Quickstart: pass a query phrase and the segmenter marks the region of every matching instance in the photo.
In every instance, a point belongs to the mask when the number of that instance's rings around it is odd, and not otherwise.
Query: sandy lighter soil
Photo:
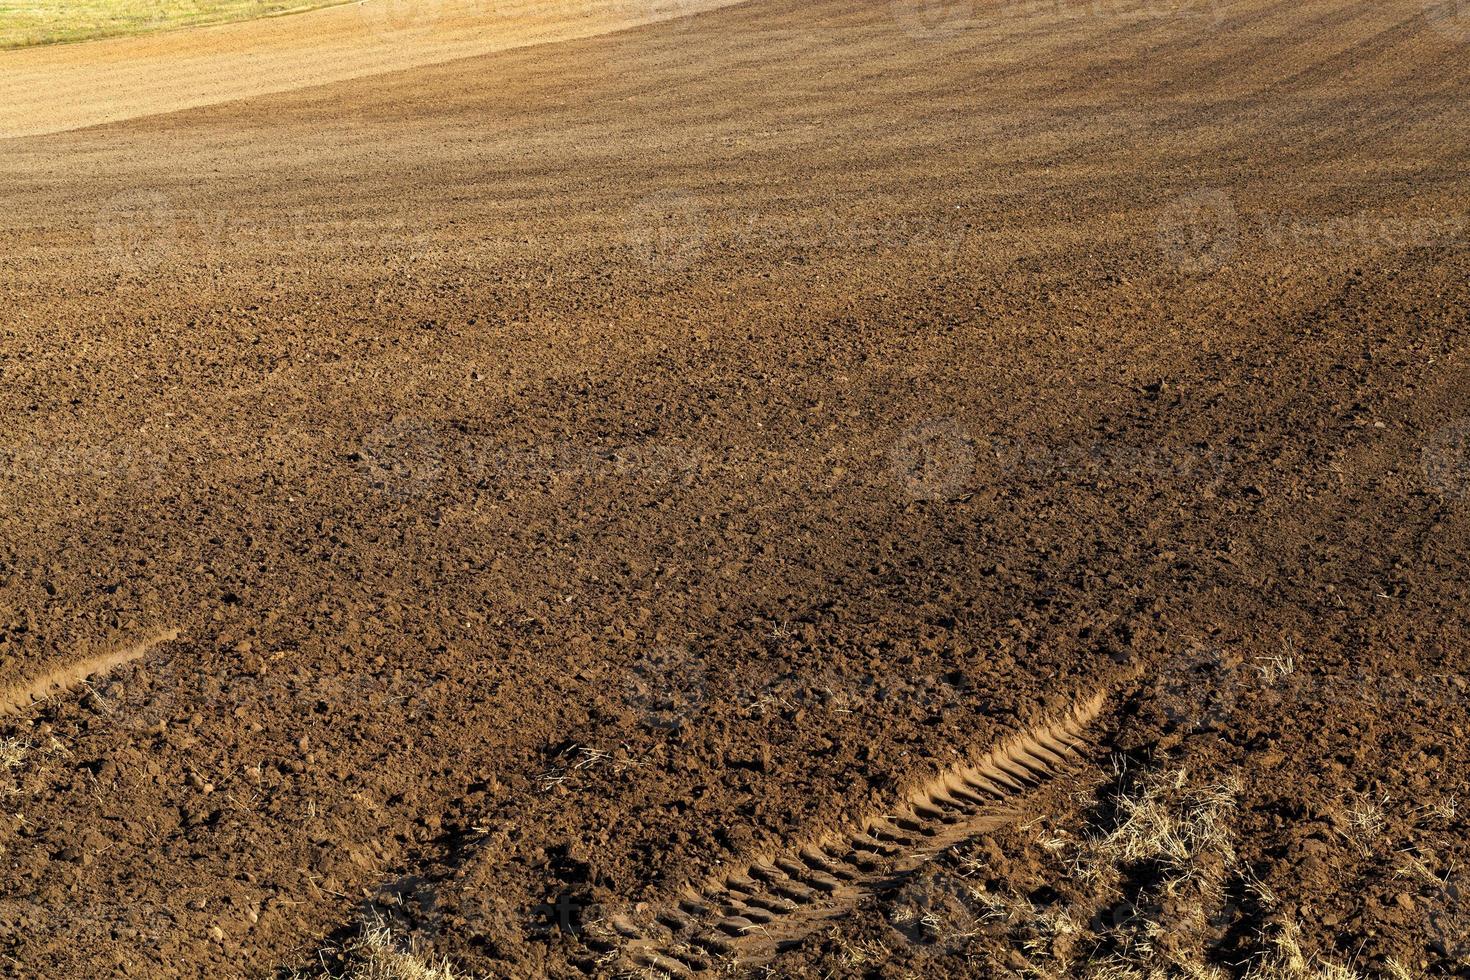
[[[1258,933],[1291,920],[1305,951],[1375,972],[1454,976],[1470,956],[1466,651],[1470,530],[1470,141],[1470,21],[1457,5],[1336,0],[1073,4],[757,0],[613,33],[647,12],[589,2],[587,31],[555,18],[502,44],[467,21],[460,39],[365,45],[332,30],[355,6],[246,26],[0,56],[7,93],[0,153],[0,737],[16,748],[0,773],[0,974],[45,978],[273,976],[377,916],[473,973],[515,978],[698,969],[724,916],[737,954],[786,976],[1000,976],[1020,954],[895,929],[884,869],[910,872],[950,833],[986,850],[984,877],[1044,905],[1066,891],[1063,868],[980,805],[1009,801],[1063,823],[1116,759],[1234,786],[1235,858],[1274,893],[1271,914],[1240,892],[1202,940],[1212,963],[1234,975]],[[801,884],[713,894],[780,861]],[[841,888],[828,892],[802,852],[827,838]],[[904,813],[874,851],[875,817]]]

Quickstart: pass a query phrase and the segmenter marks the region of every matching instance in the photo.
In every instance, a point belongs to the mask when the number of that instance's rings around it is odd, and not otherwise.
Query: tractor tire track
[[[168,629],[156,633],[139,642],[110,651],[52,671],[33,680],[0,690],[0,717],[19,714],[34,704],[56,695],[72,690],[93,678],[106,673],[116,667],[141,658],[159,644],[178,639],[179,629]]]
[[[1090,744],[1083,733],[1103,709],[1104,694],[1077,703],[1064,717],[1016,736],[994,748],[973,765],[955,768],[914,792],[892,812],[867,816],[860,825],[757,860],[720,878],[689,887],[667,905],[641,912],[637,921],[628,916],[612,917],[604,924],[611,934],[589,943],[618,974],[690,976],[712,972],[727,964],[760,965],[826,922],[849,911],[867,894],[886,889],[951,846],[1014,822],[1021,814],[1011,804],[1021,795],[1052,779],[1086,752]]]

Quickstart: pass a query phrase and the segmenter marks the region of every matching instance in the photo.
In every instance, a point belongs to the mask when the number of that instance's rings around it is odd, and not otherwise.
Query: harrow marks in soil
[[[948,847],[1011,822],[1019,815],[1008,805],[1014,798],[1050,779],[1087,747],[1082,732],[1102,709],[1102,694],[1076,705],[1062,720],[1023,733],[991,751],[976,764],[954,769],[917,791],[891,813],[866,817],[860,825],[775,855],[762,856],[743,869],[685,890],[675,901],[634,918],[620,916],[607,922],[612,934],[601,950],[623,975],[685,977],[711,972],[726,963],[760,964],[857,903],[863,895],[892,885]]]

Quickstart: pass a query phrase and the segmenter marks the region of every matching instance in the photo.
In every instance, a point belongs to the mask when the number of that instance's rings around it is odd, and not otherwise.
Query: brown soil
[[[0,717],[0,736],[28,746],[18,767],[0,770],[0,973],[44,978],[272,976],[377,916],[473,973],[514,978],[608,973],[625,953],[601,926],[675,908],[681,895],[870,821],[1102,693],[1085,749],[1018,805],[1073,830],[1107,820],[1109,754],[1210,782],[1238,778],[1237,856],[1278,898],[1270,915],[1239,895],[1209,938],[1212,962],[1233,973],[1275,915],[1299,923],[1302,949],[1371,971],[1454,976],[1470,956],[1466,643],[1470,526],[1469,26],[1453,4],[1328,0],[1030,5],[758,0],[634,29],[480,55],[287,91],[0,143],[7,185],[0,228],[0,692],[66,677],[69,690]],[[794,930],[766,965],[782,976],[989,976],[1017,966],[1003,936],[937,944],[894,926],[897,884],[867,888],[820,928]],[[1080,902],[1026,820],[974,841],[996,889]],[[97,676],[92,659],[175,629],[178,635]],[[83,71],[122,41],[55,50]],[[158,40],[177,57],[233,28]],[[271,21],[270,31],[305,30],[329,12]]]
[[[337,0],[331,6],[274,18],[52,48],[0,51],[0,138],[51,133],[450,61],[505,49],[597,35],[723,6],[736,0]]]

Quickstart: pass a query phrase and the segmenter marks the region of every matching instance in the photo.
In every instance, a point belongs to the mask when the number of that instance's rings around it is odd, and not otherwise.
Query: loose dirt
[[[42,978],[273,976],[378,919],[474,974],[519,978],[596,973],[595,925],[852,827],[1105,690],[1092,754],[1026,798],[1027,818],[971,841],[994,888],[1044,907],[1071,886],[1027,828],[1044,819],[1080,833],[1114,755],[1213,784],[1236,776],[1233,859],[1268,887],[1305,951],[1375,973],[1451,976],[1463,969],[1465,828],[1470,399],[1467,379],[1470,51],[1453,7],[1359,0],[1249,0],[1192,7],[757,1],[605,34],[645,15],[561,3],[521,34],[369,45],[343,25],[355,6],[252,25],[1,56],[5,132],[37,134],[0,140],[0,691],[24,687],[168,625],[179,638],[0,720],[0,737],[28,747],[0,792],[0,972]],[[897,928],[877,888],[767,963],[782,976],[993,976],[1007,956]],[[1229,974],[1276,919],[1237,894],[1205,950]],[[1148,868],[1127,868],[1125,887],[1157,893]]]

